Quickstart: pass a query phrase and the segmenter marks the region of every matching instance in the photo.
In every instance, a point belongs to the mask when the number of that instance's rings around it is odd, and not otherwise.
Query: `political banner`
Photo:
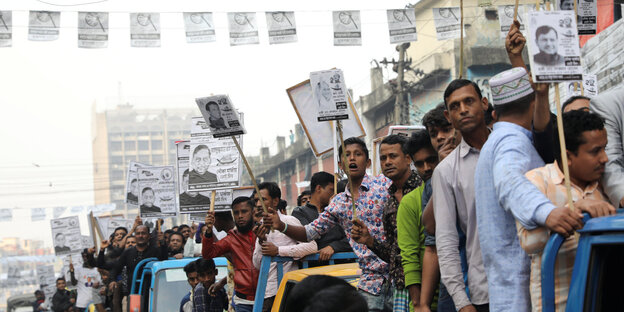
[[[231,137],[224,137],[218,138],[212,136],[212,128],[207,125],[203,117],[193,117],[191,127],[191,137],[189,151],[189,172],[188,191],[205,191],[238,187],[240,183],[241,167],[241,161],[239,153]],[[241,137],[238,138],[240,144]]]
[[[460,38],[461,32],[460,26],[461,22],[461,13],[459,7],[444,7],[442,8],[433,8],[433,13],[434,23],[436,30],[437,40],[440,41],[451,39],[456,39]],[[464,34],[465,37],[465,31]]]
[[[45,220],[46,216],[46,212],[45,208],[31,208],[31,221],[35,222],[37,221],[41,221]]]
[[[81,238],[82,248],[94,248],[93,240],[91,236],[83,235],[81,235]]]
[[[583,0],[585,1],[578,1],[577,11],[578,15],[577,19],[578,23],[578,35],[595,35],[597,31],[597,0],[591,1]]]
[[[233,46],[253,44],[259,44],[258,24],[256,18],[256,12],[230,12],[228,15],[229,32],[230,40],[230,45]]]
[[[583,59],[583,65],[585,69],[585,73],[597,75],[597,90],[601,93],[618,86],[624,82],[624,65],[621,60],[624,58],[624,19],[620,19],[587,41],[581,50]]]
[[[3,208],[5,209],[0,209],[0,222],[11,222],[12,220],[12,209],[8,208]]]
[[[0,47],[12,47],[12,11],[0,11]]]
[[[161,43],[161,38],[160,13],[147,13],[144,12],[140,13],[130,13],[130,25],[131,47],[160,47]]]
[[[51,220],[51,229],[55,252],[56,256],[66,255],[72,253],[78,253],[82,251],[83,247],[80,229],[79,216],[71,216],[73,217],[68,217]]]
[[[187,43],[199,43],[212,42],[216,41],[215,26],[213,19],[213,12],[184,12],[183,14]]]
[[[155,166],[153,167],[145,167],[138,169],[138,184],[140,192],[139,201],[141,218],[148,217],[153,217],[176,216],[176,203],[174,166]]]
[[[333,22],[334,42],[335,46],[362,46],[362,35],[361,26],[360,11],[356,10],[349,11],[332,11]]]
[[[200,212],[202,213],[190,213],[189,215],[189,219],[190,221],[201,222],[205,222],[206,213],[204,212]]]
[[[387,14],[390,42],[392,44],[407,42],[417,41],[417,35],[414,9],[410,8],[411,9],[401,9],[387,10]]]
[[[529,13],[528,30],[529,56],[533,81],[538,82],[554,82],[581,81],[583,70],[581,66],[581,59],[579,45],[579,40],[573,11],[565,10],[567,11],[535,11]]]
[[[48,285],[54,285],[55,283],[54,265],[37,265],[36,269],[37,279],[38,284],[40,288],[43,288]]]
[[[139,168],[146,167],[147,165],[132,161],[129,161],[126,177],[126,198],[125,202],[130,205],[138,205],[138,199],[139,195],[138,182],[137,171]]]
[[[349,94],[347,89],[342,70],[338,69],[319,71],[310,73],[310,82],[314,89],[314,102],[318,105],[317,118],[319,122],[323,121],[348,119],[348,98]]]
[[[584,96],[591,98],[592,98],[598,95],[598,83],[597,76],[592,74],[584,74],[583,76],[582,87],[583,85]]]
[[[78,12],[78,47],[83,48],[106,48],[108,45],[109,19],[109,14],[105,12]]]
[[[107,221],[106,227],[104,227],[105,231],[103,234],[107,237],[104,239],[109,239],[111,235],[113,235],[115,231],[116,228],[123,227],[129,232],[132,228],[134,224],[134,220],[118,218],[109,218],[105,221]]]
[[[63,260],[63,265],[61,271],[62,276],[64,276],[66,281],[70,281],[71,281],[71,276],[70,271],[69,264],[72,263],[74,268],[81,267],[83,266],[83,259],[81,253],[74,253],[66,255],[62,258]],[[67,289],[72,290],[77,288],[74,286],[69,282],[66,285]]]
[[[29,24],[28,39],[34,41],[50,41],[57,40],[59,36],[60,28],[60,12],[42,11],[29,11]]]
[[[231,101],[227,95],[217,95],[215,96],[205,97],[196,99],[196,102],[212,135],[216,138],[239,135],[247,133],[240,119],[240,115],[236,110]]]
[[[497,7],[500,26],[500,37],[504,39],[507,35],[512,24],[514,19],[514,15],[515,5],[501,5]],[[522,34],[526,36],[526,24],[525,26],[526,13],[525,6],[519,5],[518,7],[517,18],[520,25],[519,29]]]
[[[298,41],[297,33],[296,29],[295,16],[293,11],[278,11],[274,12],[266,12],[267,25],[270,44],[292,43]]]

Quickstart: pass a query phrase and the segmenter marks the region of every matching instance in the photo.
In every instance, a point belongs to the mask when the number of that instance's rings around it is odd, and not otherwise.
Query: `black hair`
[[[494,108],[492,104],[488,102],[488,108],[484,113],[484,121],[486,125],[490,125],[494,120],[492,114],[492,113],[494,110]]]
[[[577,100],[589,100],[591,99],[585,96],[573,96],[564,101],[562,105],[561,104],[561,109],[562,113],[564,111],[566,106]]]
[[[445,105],[444,103],[440,103],[434,108],[429,111],[423,116],[422,123],[425,128],[429,131],[433,128],[443,128],[447,127],[451,125],[444,115]]]
[[[448,84],[448,85],[444,92],[443,97],[446,110],[447,108],[448,110],[448,105],[447,100],[453,92],[463,87],[468,85],[472,85],[478,96],[478,98],[480,101],[483,97],[480,89],[478,85],[474,82],[470,80],[464,79],[456,79],[452,81]]]
[[[147,187],[143,189],[141,193],[142,195],[146,192],[148,191],[152,191],[152,193],[154,193],[153,189],[151,187]]]
[[[139,181],[135,178],[133,179],[132,179],[130,183],[138,182]]]
[[[348,183],[348,179],[343,179],[339,181],[338,180],[337,187],[337,193],[341,193],[345,191],[347,183]]]
[[[213,259],[208,259],[200,258],[196,260],[195,259],[196,268],[198,275],[203,275],[216,271],[216,267]]]
[[[59,235],[63,235],[64,237],[65,234],[61,232],[60,232],[56,234],[55,237],[55,238],[59,236]]]
[[[171,237],[175,235],[179,235],[182,239],[183,244],[184,244],[186,243],[186,239],[183,234],[179,231],[172,231],[172,233],[170,235],[170,239],[171,241]]]
[[[312,175],[310,182],[310,192],[315,192],[316,188],[316,186],[321,186],[322,188],[326,187],[330,183],[334,184],[334,177],[333,175],[329,173],[324,171],[320,171]]]
[[[183,173],[182,177],[183,175],[183,177],[191,175],[190,174],[189,169],[186,169]]]
[[[287,202],[285,200],[281,199],[280,199],[277,205],[276,209],[280,211],[285,211],[287,206]]]
[[[302,197],[305,196],[309,196],[311,195],[311,191],[309,190],[304,190],[297,198],[297,206],[302,206]]]
[[[126,234],[128,233],[128,229],[125,227],[122,226],[115,228],[113,232],[113,234],[117,232],[119,230],[123,230],[127,233]]]
[[[193,273],[197,272],[197,266],[196,261],[192,261],[185,265],[183,269],[187,276],[191,273]]]
[[[380,146],[383,144],[390,145],[392,145],[399,144],[401,150],[405,155],[409,155],[408,144],[407,145],[408,140],[406,136],[394,134],[392,134],[387,136],[381,141]]]
[[[56,279],[56,283],[58,283],[60,281],[64,281],[65,282],[66,281],[64,277],[60,277]]]
[[[542,35],[549,33],[550,31],[554,31],[557,37],[558,37],[558,33],[557,33],[556,29],[551,26],[547,25],[542,25],[536,29],[535,36],[536,41],[539,40],[539,36]]]
[[[365,155],[367,160],[369,159],[369,152],[367,148],[366,144],[362,139],[355,137],[351,137],[344,140],[344,144],[345,148],[349,145],[355,144],[360,146],[363,151]],[[342,157],[342,143],[339,147],[339,157]]]
[[[366,301],[357,292],[355,288],[342,279],[336,277],[324,275],[311,275],[300,282],[292,289],[287,299],[284,311],[294,312],[313,311],[368,311]]]
[[[533,92],[530,94],[522,97],[511,102],[500,105],[496,105],[494,108],[498,119],[505,116],[514,115],[521,115],[526,113],[535,97],[535,93]]]
[[[177,232],[172,230],[173,229],[167,229],[169,230],[165,230],[164,233],[165,235],[170,234],[174,232]]]
[[[182,232],[182,229],[187,228],[191,229],[190,228],[190,226],[186,224],[182,224],[178,226],[178,232]]]
[[[258,185],[258,190],[263,190],[263,189],[267,190],[269,196],[273,199],[277,198],[281,198],[281,191],[277,183],[273,182],[263,182]]]
[[[231,206],[232,209],[237,205],[241,203],[246,202],[249,207],[253,210],[253,209],[255,206],[254,202],[251,199],[251,198],[244,196],[240,196],[236,198],[235,198],[232,203]]]
[[[209,106],[214,105],[218,108],[220,109],[218,103],[217,103],[214,101],[208,101],[210,102],[206,103],[205,107],[206,111],[209,111]]]
[[[604,130],[604,119],[595,113],[579,110],[574,110],[562,114],[563,123],[566,147],[567,151],[577,154],[579,146],[586,143],[583,139],[583,132],[587,131],[600,130]],[[561,164],[561,153],[559,148],[555,148],[554,153],[555,159]],[[559,146],[559,138],[556,126],[555,128],[554,135],[554,142],[555,146]]]
[[[196,154],[200,151],[205,149],[206,150],[210,153],[209,154],[211,153],[210,150],[207,145],[201,144],[200,145],[196,145],[198,146],[194,149],[192,157],[193,156],[194,158]]]
[[[41,290],[35,290],[34,294],[35,296],[39,294],[43,294],[42,295],[45,293]]]
[[[428,131],[424,130],[418,130],[413,132],[407,144],[408,150],[409,155],[412,156],[422,149],[430,149],[435,152],[433,145],[432,146],[431,141]]]

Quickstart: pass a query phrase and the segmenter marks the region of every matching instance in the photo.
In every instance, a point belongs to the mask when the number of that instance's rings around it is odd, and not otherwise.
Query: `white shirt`
[[[77,292],[76,307],[85,308],[92,300],[93,287],[95,283],[101,284],[101,278],[100,274],[96,268],[75,267],[74,271],[74,275],[77,282],[76,289],[77,287]]]

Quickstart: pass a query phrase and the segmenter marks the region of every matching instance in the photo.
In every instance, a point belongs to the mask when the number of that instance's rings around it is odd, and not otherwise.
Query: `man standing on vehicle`
[[[184,271],[187,277],[187,281],[191,287],[191,289],[187,295],[183,298],[180,304],[180,312],[192,312],[193,306],[193,293],[195,288],[199,282],[197,270],[196,265],[196,261],[193,261],[184,266]]]
[[[236,312],[250,312],[253,308],[258,277],[258,271],[253,264],[252,258],[255,245],[256,236],[252,229],[254,225],[254,202],[247,197],[242,196],[234,199],[231,206],[232,212],[235,222],[236,228],[228,231],[228,235],[224,238],[216,242],[211,230],[205,231],[202,243],[202,257],[205,259],[210,259],[230,253],[235,272],[234,277],[235,288],[232,303]],[[207,228],[212,229],[215,222],[215,212],[208,212],[205,221]]]
[[[64,312],[73,311],[73,306],[75,303],[75,299],[72,295],[70,291],[66,289],[66,283],[65,278],[61,277],[56,280],[56,284],[57,290],[52,298],[52,310],[55,312]]]

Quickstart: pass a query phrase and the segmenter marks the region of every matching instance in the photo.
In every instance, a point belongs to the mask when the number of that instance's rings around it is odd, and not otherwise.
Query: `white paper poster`
[[[130,13],[130,14],[131,47],[160,47],[161,43],[160,13]]]
[[[11,222],[12,220],[12,209],[8,208],[4,208],[6,209],[0,209],[0,222]]]
[[[60,12],[42,11],[29,11],[29,24],[28,39],[34,41],[50,41],[57,40],[59,36],[60,22]]]
[[[445,7],[443,8],[433,8],[433,13],[434,23],[436,30],[437,40],[441,41],[449,39],[456,39],[460,38],[461,32],[460,26],[461,22],[461,13],[459,7]],[[464,34],[465,37],[465,31]]]
[[[258,25],[255,12],[228,12],[228,18],[230,41],[231,46],[254,44],[259,44]]]
[[[215,29],[212,12],[185,12],[183,14],[185,27],[186,37],[188,43],[197,43],[212,42],[216,41]]]
[[[231,101],[227,95],[217,95],[203,98],[197,98],[196,102],[200,111],[206,122],[212,135],[216,138],[244,134],[246,133],[244,126],[240,119],[240,115],[236,110]]]
[[[83,48],[106,48],[108,45],[108,35],[109,15],[105,12],[78,12],[78,47]]]
[[[175,179],[174,166],[156,166],[154,167],[144,167],[138,169],[138,184],[140,192],[139,200],[140,210],[140,215],[142,218],[147,217],[153,217],[176,216],[176,208]]]
[[[55,219],[51,219],[51,229],[55,252],[57,256],[70,254],[71,253],[79,253],[83,248],[80,229],[80,225],[78,216]]]
[[[538,82],[552,82],[581,81],[583,70],[581,66],[580,58],[579,40],[573,11],[537,11],[529,13],[528,37],[529,45],[529,56],[533,81]]]
[[[49,285],[55,285],[55,281],[54,266],[52,265],[37,265],[36,269],[37,277],[37,281],[40,288],[43,288]]]
[[[64,276],[66,281],[71,281],[71,277],[69,270],[69,266],[70,262],[72,263],[74,268],[81,267],[83,266],[83,260],[81,254],[82,253],[73,253],[64,256],[63,259],[62,275]],[[77,288],[70,283],[72,282],[68,282],[66,283],[67,289],[72,290]]]
[[[596,75],[588,74],[584,74],[583,77],[582,85],[583,85],[584,96],[591,98],[597,96],[598,94],[598,86],[597,77]]]
[[[138,185],[138,181],[137,170],[142,167],[146,167],[146,165],[132,161],[130,161],[128,165],[127,173],[126,178],[126,198],[125,202],[130,205],[138,205],[139,192]]]
[[[498,14],[500,26],[501,33],[500,34],[501,38],[505,39],[509,31],[511,24],[512,26],[514,15],[515,5],[499,5],[498,8]],[[526,36],[526,29],[525,20],[527,17],[525,11],[525,6],[519,4],[518,9],[517,18],[520,24],[520,32]]]
[[[349,11],[332,11],[333,19],[334,41],[334,46],[358,46],[362,45],[362,35],[361,26],[360,11],[356,10]]]
[[[237,149],[231,137],[213,137],[211,128],[207,126],[204,118],[198,117],[192,118],[190,147],[189,154],[190,160],[188,191],[206,191],[216,189],[222,189],[238,187],[240,183],[241,165],[241,160]],[[241,144],[239,136],[238,138],[239,144]]]
[[[414,9],[395,9],[393,10],[387,10],[387,15],[389,31],[390,41],[391,44],[395,44],[407,42],[417,41],[417,35]]]
[[[12,47],[12,11],[0,11],[0,47]]]
[[[36,221],[40,221],[45,220],[46,216],[46,212],[45,208],[31,208],[31,221],[35,222]]]
[[[592,0],[590,1],[584,0],[578,2],[577,10],[578,16],[578,35],[592,35],[596,34],[597,30],[597,4],[598,0]]]
[[[346,87],[342,70],[338,69],[319,71],[310,73],[310,82],[314,89],[314,100],[318,107],[317,121],[337,120],[348,119],[348,91]]]
[[[269,37],[269,44],[293,43],[298,41],[295,20],[295,16],[293,11],[277,11],[275,12],[266,12],[267,25]]]
[[[209,210],[210,204],[211,191],[193,191],[188,188],[190,175],[189,164],[189,158],[191,145],[189,141],[176,142],[177,158],[178,180],[178,205],[180,213],[188,213],[202,211],[204,212]],[[215,210],[229,210],[232,199],[232,189],[216,190],[215,199]]]
[[[93,242],[93,238],[92,240],[91,236],[81,235],[82,248],[92,248],[94,247]]]
[[[110,235],[114,234],[115,229],[119,227],[125,227],[128,232],[132,229],[132,227],[134,224],[134,220],[117,218],[109,218],[107,221],[106,229],[106,233],[102,233],[106,236],[106,239],[109,239]]]

